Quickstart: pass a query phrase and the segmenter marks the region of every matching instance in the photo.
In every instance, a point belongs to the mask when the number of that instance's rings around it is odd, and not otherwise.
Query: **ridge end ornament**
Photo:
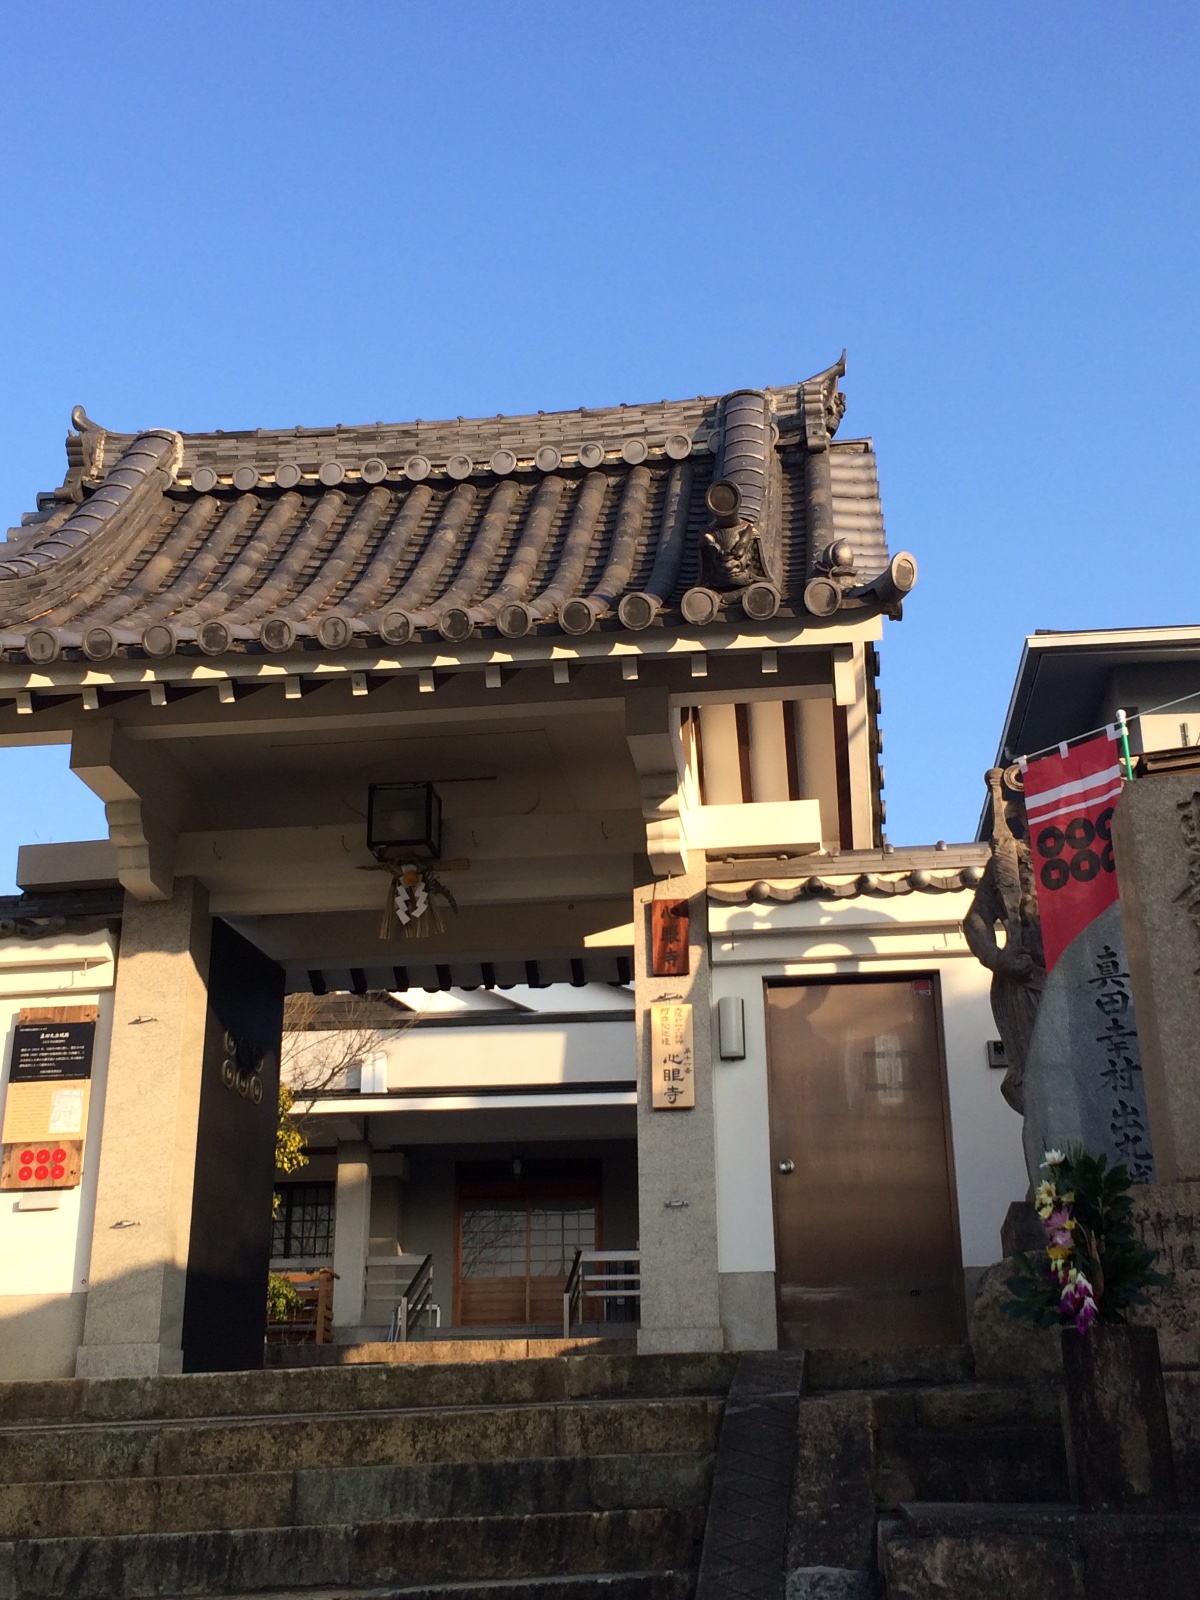
[[[741,493],[737,485],[726,480],[718,480],[710,484],[705,499],[714,520],[700,537],[700,584],[719,591],[747,589],[751,584],[772,582],[765,562],[760,533],[757,524],[741,515]]]

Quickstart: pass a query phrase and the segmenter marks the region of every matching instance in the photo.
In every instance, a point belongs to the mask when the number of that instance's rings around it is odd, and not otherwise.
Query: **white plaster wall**
[[[97,1005],[99,1011],[93,1059],[89,1111],[80,1186],[56,1192],[62,1199],[57,1210],[18,1211],[16,1192],[0,1193],[0,1321],[29,1296],[43,1298],[78,1294],[87,1290],[112,1017],[113,946],[108,934],[100,933],[61,941],[0,940],[0,1117],[6,1097],[14,1027],[21,1008],[43,1005]]]
[[[988,998],[990,975],[971,956],[960,933],[971,894],[917,895],[882,901],[868,896],[842,901],[709,908],[713,959],[714,1094],[720,1272],[774,1271],[774,1230],[772,1205],[764,982],[773,978],[847,975],[928,974],[939,978],[945,1046],[952,1147],[964,1267],[983,1266],[1000,1258],[999,1229],[1009,1203],[1024,1196],[1026,1185],[1019,1120],[999,1095],[1001,1072],[986,1066],[986,1041],[996,1036]],[[716,1001],[727,994],[744,1001],[746,1058],[740,1062],[721,1061],[716,1036]]]
[[[519,1087],[607,1082],[634,1085],[636,1081],[635,1034],[632,1020],[606,1020],[552,1024],[466,1025],[459,1027],[416,1027],[381,1039],[379,1047],[387,1056],[387,1083],[389,1090],[430,1088]],[[347,1088],[358,1088],[359,1076],[356,1068],[347,1081]]]

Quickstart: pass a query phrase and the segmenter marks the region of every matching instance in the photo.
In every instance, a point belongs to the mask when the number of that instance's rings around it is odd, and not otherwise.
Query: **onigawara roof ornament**
[[[842,360],[802,384],[657,404],[436,423],[191,434],[152,429],[133,436],[105,430],[76,406],[64,483],[45,495],[0,550],[0,653],[41,667],[56,660],[336,652],[372,645],[400,649],[438,636],[453,647],[473,638],[699,629],[725,618],[745,630],[779,615],[818,628],[837,613],[898,612],[917,575],[914,558],[887,552],[872,443],[834,438],[844,410]]]

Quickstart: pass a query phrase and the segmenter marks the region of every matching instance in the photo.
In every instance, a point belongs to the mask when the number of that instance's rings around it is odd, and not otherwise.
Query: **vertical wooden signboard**
[[[693,1045],[693,1006],[685,1003],[659,1003],[650,1006],[652,1104],[654,1109],[689,1109],[695,1106],[694,1050]]]
[[[655,899],[651,903],[651,972],[653,976],[686,976],[689,972],[689,909],[687,899],[671,901]]]

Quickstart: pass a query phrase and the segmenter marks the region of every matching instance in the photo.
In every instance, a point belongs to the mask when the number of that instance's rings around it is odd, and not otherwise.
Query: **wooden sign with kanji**
[[[651,972],[654,977],[685,976],[689,974],[689,907],[687,899],[672,901],[655,899],[651,904]]]

